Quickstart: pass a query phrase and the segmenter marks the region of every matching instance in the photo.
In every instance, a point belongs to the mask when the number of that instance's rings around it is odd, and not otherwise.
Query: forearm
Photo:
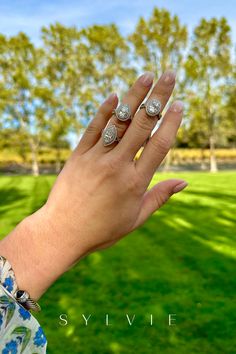
[[[19,223],[13,231],[2,240],[0,242],[0,254],[9,260],[15,273],[16,278],[19,289],[26,290],[34,300],[38,300],[42,295],[55,281],[59,277],[71,267],[71,266],[83,256],[83,251],[74,250],[70,245],[64,242],[60,242],[60,238],[67,237],[66,233],[61,230],[61,232],[52,228],[44,209],[42,208]],[[81,257],[77,257],[79,253]]]

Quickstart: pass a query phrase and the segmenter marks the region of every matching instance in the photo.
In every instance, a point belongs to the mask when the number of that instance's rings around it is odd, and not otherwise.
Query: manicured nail
[[[116,93],[111,93],[108,97],[105,102],[109,103],[113,103],[114,100],[117,95]]]
[[[150,72],[147,72],[143,74],[140,78],[140,80],[143,85],[148,87],[149,85],[150,87],[153,82],[154,77],[154,73]]]
[[[181,191],[188,186],[188,183],[184,181],[184,182],[179,183],[178,185],[174,187],[173,192],[173,193],[177,193]]]
[[[184,106],[182,101],[176,101],[171,105],[170,110],[174,112],[179,113],[183,111],[183,108]]]
[[[161,80],[163,80],[165,84],[171,84],[175,82],[176,73],[174,71],[168,70],[164,72],[161,78]]]

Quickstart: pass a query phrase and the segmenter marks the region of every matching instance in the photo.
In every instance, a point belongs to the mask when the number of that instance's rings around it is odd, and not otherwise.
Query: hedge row
[[[208,149],[204,150],[198,149],[182,149],[176,148],[171,150],[171,162],[175,164],[182,163],[200,163],[209,160],[210,155],[210,151]],[[0,153],[0,165],[7,165],[12,163],[17,164],[29,164],[31,160],[31,155],[29,151],[23,156],[13,150],[2,150]],[[52,164],[56,162],[57,158],[57,153],[55,149],[41,149],[38,154],[38,162],[41,164]],[[236,149],[216,149],[215,153],[217,160],[225,162],[229,162],[236,161]],[[60,153],[62,162],[65,162],[69,156],[71,152],[69,149],[62,149]],[[141,154],[142,150],[140,150],[137,157]]]

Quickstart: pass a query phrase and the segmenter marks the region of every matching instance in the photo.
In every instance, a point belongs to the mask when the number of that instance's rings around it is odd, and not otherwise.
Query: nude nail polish
[[[175,101],[171,106],[170,110],[174,112],[179,113],[183,111],[183,102],[181,101]]]
[[[176,73],[174,71],[168,70],[164,72],[161,79],[162,79],[165,84],[170,84],[174,83],[176,75]]]
[[[188,186],[188,183],[184,181],[185,182],[182,182],[176,186],[175,187],[173,190],[173,193],[177,193],[181,191]]]
[[[149,85],[150,87],[153,82],[154,77],[154,73],[150,72],[147,72],[143,74],[140,78],[140,80],[143,85],[148,87]]]
[[[116,93],[111,93],[106,100],[107,103],[112,103],[113,102],[115,97],[116,97]]]

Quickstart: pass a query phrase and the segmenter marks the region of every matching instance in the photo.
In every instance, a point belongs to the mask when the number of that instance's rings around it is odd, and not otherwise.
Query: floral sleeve
[[[13,292],[16,286],[15,279],[11,271],[3,267],[0,261],[0,353],[3,354],[39,354],[46,353],[47,341],[44,333],[36,318],[27,310],[23,306],[17,302],[13,296]]]

